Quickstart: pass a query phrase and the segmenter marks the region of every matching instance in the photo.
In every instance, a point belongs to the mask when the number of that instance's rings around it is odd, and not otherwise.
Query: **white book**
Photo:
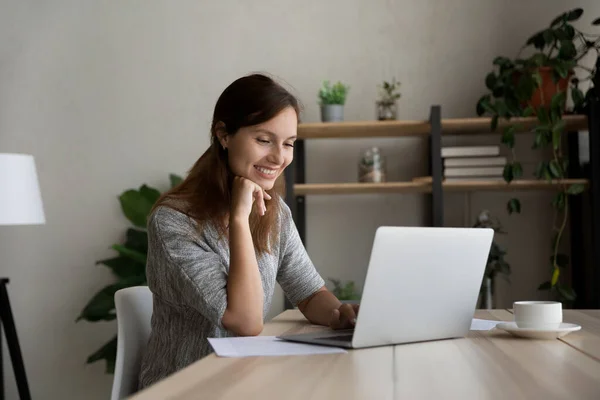
[[[456,176],[464,177],[487,176],[487,177],[494,176],[502,176],[504,168],[505,167],[500,166],[496,167],[470,167],[444,168],[444,175],[447,177],[458,177]]]
[[[487,156],[498,156],[500,153],[500,146],[452,146],[450,147],[442,147],[441,152],[442,157],[464,157]]]
[[[449,182],[460,182],[483,181],[499,181],[504,182],[504,181],[503,177],[499,176],[471,176],[461,177],[455,176],[457,177],[444,177],[444,181]]]
[[[507,161],[506,157],[499,156],[497,157],[475,157],[453,158],[448,158],[444,159],[444,167],[457,167],[480,166],[504,166]]]

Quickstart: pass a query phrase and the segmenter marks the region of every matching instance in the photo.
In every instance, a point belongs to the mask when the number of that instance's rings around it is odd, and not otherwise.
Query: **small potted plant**
[[[377,104],[377,108],[378,120],[393,120],[397,119],[397,100],[401,97],[400,93],[395,91],[400,87],[400,82],[397,82],[394,77],[391,82],[384,81],[379,87],[380,93],[380,97],[376,104]]]
[[[344,107],[347,94],[349,90],[349,86],[345,85],[338,81],[338,82],[332,85],[329,81],[324,81],[322,86],[318,94],[321,110],[321,118],[322,122],[326,122],[343,121],[344,117]]]

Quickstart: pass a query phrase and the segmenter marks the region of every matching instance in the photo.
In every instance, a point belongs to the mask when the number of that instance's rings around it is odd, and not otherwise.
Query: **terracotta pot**
[[[531,105],[536,108],[542,105],[546,106],[550,106],[552,98],[558,91],[563,92],[567,91],[570,80],[573,74],[571,70],[566,78],[562,78],[555,84],[552,78],[552,67],[539,67],[539,73],[542,79],[542,85],[534,91],[533,95],[530,101]]]

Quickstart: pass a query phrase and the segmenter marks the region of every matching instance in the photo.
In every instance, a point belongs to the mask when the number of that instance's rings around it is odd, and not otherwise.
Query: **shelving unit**
[[[448,192],[497,191],[552,190],[559,185],[579,183],[585,185],[591,196],[590,209],[592,225],[592,244],[589,249],[583,246],[584,228],[583,203],[580,196],[571,204],[571,243],[574,289],[579,293],[584,293],[587,282],[592,281],[593,287],[588,296],[578,298],[577,308],[600,308],[600,103],[592,102],[589,115],[570,115],[564,116],[568,138],[569,160],[571,179],[551,182],[527,179],[513,181],[509,183],[499,180],[444,181],[442,173],[441,140],[444,135],[472,135],[486,133],[490,134],[491,118],[469,118],[441,119],[441,106],[431,106],[429,121],[412,120],[396,121],[353,121],[330,123],[303,123],[299,125],[293,164],[286,169],[286,200],[291,209],[302,241],[306,243],[306,228],[305,197],[309,195],[337,195],[382,193],[420,193],[429,195],[431,209],[429,226],[444,226],[443,203],[443,193]],[[332,139],[384,138],[382,137],[423,137],[429,141],[429,176],[417,177],[405,182],[365,183],[305,183],[305,140]],[[578,137],[576,131],[589,130],[590,162],[586,171],[579,168]],[[511,119],[521,125],[520,133],[529,131],[537,125],[537,118]],[[593,265],[597,266],[591,275],[584,269],[584,252],[590,252]],[[508,121],[499,121],[498,132],[506,125]]]

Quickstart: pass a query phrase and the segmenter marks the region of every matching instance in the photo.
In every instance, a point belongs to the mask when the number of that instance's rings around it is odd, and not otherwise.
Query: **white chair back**
[[[151,321],[153,306],[152,294],[147,286],[138,286],[118,290],[115,294],[115,301],[118,329],[117,353],[116,358],[111,400],[120,400],[136,392],[137,390],[142,356],[142,352],[146,345],[151,331]]]

